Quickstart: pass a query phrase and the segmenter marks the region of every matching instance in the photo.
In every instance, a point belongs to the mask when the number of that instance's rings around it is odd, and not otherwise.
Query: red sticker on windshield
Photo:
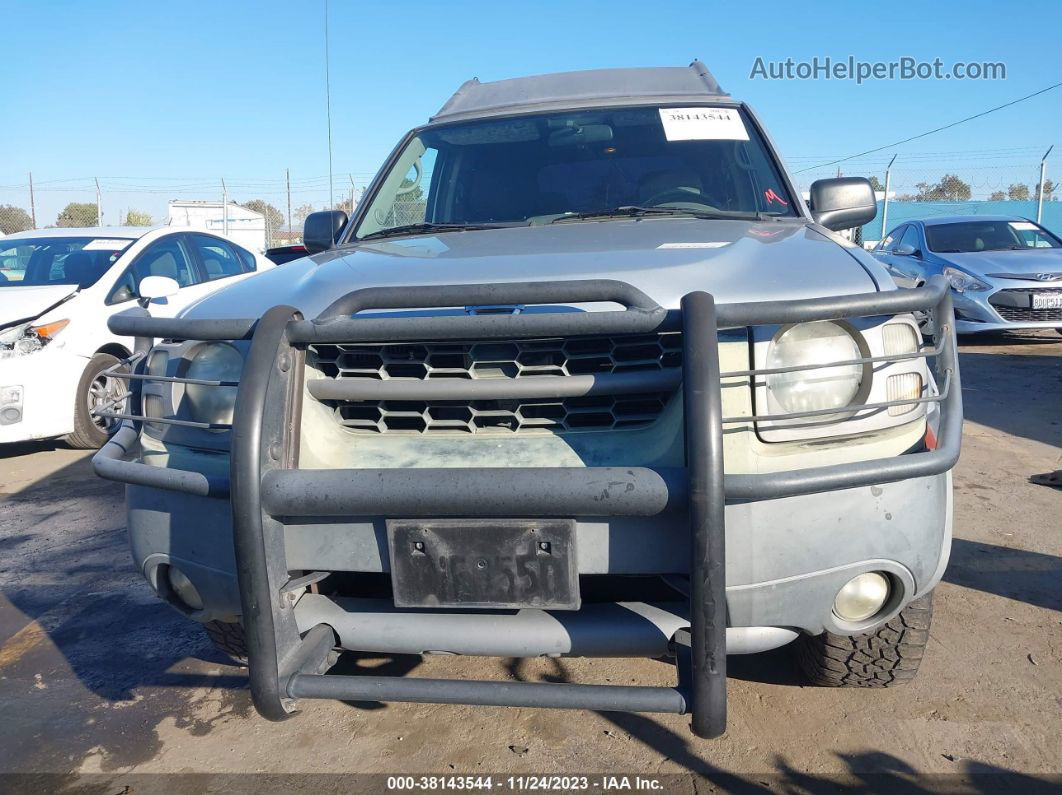
[[[764,192],[764,195],[768,203],[768,204],[776,202],[784,206],[788,206],[788,202],[783,199],[771,188]]]

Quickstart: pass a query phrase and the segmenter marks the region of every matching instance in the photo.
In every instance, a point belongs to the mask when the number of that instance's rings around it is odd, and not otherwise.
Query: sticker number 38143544
[[[735,109],[723,108],[692,107],[688,108],[660,108],[659,112],[667,141],[692,140],[749,140],[749,136],[739,112]]]

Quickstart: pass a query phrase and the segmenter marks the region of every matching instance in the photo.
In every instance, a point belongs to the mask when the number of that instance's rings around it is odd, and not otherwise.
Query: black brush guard
[[[667,312],[631,285],[611,280],[359,289],[342,297],[315,319],[305,321],[292,306],[276,306],[259,319],[209,320],[153,318],[140,309],[110,318],[112,332],[137,337],[127,412],[104,414],[124,421],[121,429],[93,460],[98,475],[123,482],[207,496],[231,496],[237,571],[247,643],[251,689],[256,709],[266,718],[279,721],[293,712],[295,698],[450,703],[691,714],[694,733],[706,738],[721,736],[726,726],[726,625],[724,505],[727,499],[760,500],[890,482],[942,473],[953,467],[959,454],[962,414],[950,292],[938,276],[925,287],[822,299],[718,305],[705,291],[686,294],[678,311]],[[503,517],[653,515],[684,501],[690,524],[690,622],[688,643],[678,642],[678,684],[673,688],[328,675],[337,657],[333,630],[324,623],[300,634],[293,613],[293,593],[307,577],[289,574],[284,554],[284,528],[278,517],[340,515]],[[667,472],[643,468],[298,470],[297,453],[304,352],[307,344],[501,339],[647,333],[682,329],[682,383],[687,467]],[[720,378],[763,372],[720,373],[717,329],[917,312],[934,312],[940,345],[914,354],[853,360],[863,362],[934,356],[940,394],[882,404],[939,403],[941,411],[937,449],[851,464],[756,475],[724,475],[722,424],[751,421],[756,417],[722,418]],[[232,427],[229,482],[198,473],[156,467],[129,460],[143,426],[139,386],[146,380],[165,380],[144,373],[153,338],[188,340],[252,340],[238,391]],[[619,311],[396,317],[354,316],[364,310],[611,301],[626,307]],[[601,482],[619,477],[625,484],[623,499],[600,501]],[[150,418],[150,422],[219,427],[167,418]],[[475,398],[476,381],[464,382],[470,393],[459,397]],[[198,381],[207,386],[233,386],[222,381]]]

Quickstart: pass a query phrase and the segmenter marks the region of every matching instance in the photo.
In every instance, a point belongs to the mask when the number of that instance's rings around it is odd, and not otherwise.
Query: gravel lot
[[[272,725],[254,714],[242,670],[225,664],[198,628],[157,600],[131,567],[126,547],[122,487],[95,479],[86,453],[46,443],[0,449],[0,698],[7,717],[0,725],[0,772],[52,775],[0,778],[0,789],[86,784],[102,792],[176,790],[175,780],[140,775],[154,773],[545,773],[696,774],[683,788],[830,791],[838,782],[901,786],[922,774],[921,787],[989,792],[1007,784],[1017,792],[1062,785],[1062,490],[1028,483],[1028,476],[1062,468],[1062,336],[1049,332],[962,341],[962,365],[966,406],[965,447],[956,475],[956,537],[950,566],[938,591],[932,639],[919,679],[906,689],[861,692],[802,688],[784,649],[754,658],[731,658],[729,732],[718,741],[699,741],[688,732],[686,718],[491,708],[306,702],[300,717]],[[656,661],[544,660],[528,661],[400,658],[356,660],[358,667],[419,676],[499,677],[660,684],[671,682],[672,668]],[[253,781],[259,792],[262,779],[189,778],[191,789]],[[311,786],[301,778],[275,781]]]

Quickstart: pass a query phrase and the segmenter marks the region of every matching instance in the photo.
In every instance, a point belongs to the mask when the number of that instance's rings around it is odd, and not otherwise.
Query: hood
[[[78,289],[73,285],[47,285],[43,286],[6,286],[0,287],[0,327],[35,319],[73,294]]]
[[[954,264],[963,269],[978,275],[1005,276],[1011,278],[1027,279],[1031,281],[1054,281],[1049,279],[1038,279],[1036,274],[1055,274],[1055,280],[1062,280],[1062,248],[1043,249],[1013,250],[938,254],[940,259]]]
[[[258,316],[276,304],[291,304],[311,319],[341,295],[362,287],[608,278],[629,282],[666,308],[676,308],[683,294],[697,290],[711,291],[719,302],[762,301],[867,292],[878,289],[859,248],[848,248],[800,220],[756,222],[666,218],[596,222],[583,222],[448,233],[373,241],[335,249],[273,269],[206,297],[185,312],[186,316],[205,318]]]

